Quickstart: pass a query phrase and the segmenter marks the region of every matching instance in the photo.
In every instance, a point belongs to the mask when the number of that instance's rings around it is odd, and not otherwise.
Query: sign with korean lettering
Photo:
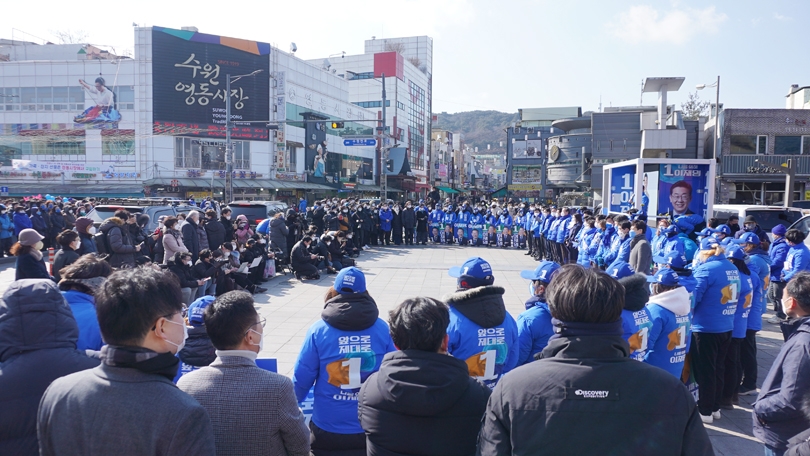
[[[240,121],[265,121],[270,118],[270,85],[269,60],[270,48],[268,44],[153,26],[152,39],[153,105],[154,133],[165,134],[225,138],[226,102],[231,103],[232,137],[249,140],[269,140],[269,133],[263,124],[240,123]],[[232,77],[231,94],[226,94],[227,74]],[[258,74],[234,80],[233,76],[247,75],[261,69]]]

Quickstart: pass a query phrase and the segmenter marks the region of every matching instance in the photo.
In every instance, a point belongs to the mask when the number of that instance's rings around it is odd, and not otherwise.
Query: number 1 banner
[[[609,208],[610,212],[624,212],[633,207],[632,200],[634,199],[636,174],[636,165],[630,165],[613,168],[611,171],[611,185],[609,199]]]

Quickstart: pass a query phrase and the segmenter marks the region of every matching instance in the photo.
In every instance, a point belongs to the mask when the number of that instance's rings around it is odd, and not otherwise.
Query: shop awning
[[[289,181],[284,181],[272,179],[233,179],[233,188],[248,188],[281,189],[322,190],[336,190],[333,188],[325,185],[305,182]],[[212,180],[201,178],[156,178],[145,181],[146,186],[160,185],[169,186],[175,179],[179,184],[179,186],[193,188],[205,188],[207,189],[212,187]],[[217,178],[213,180],[213,188],[222,188],[225,184],[225,179]]]
[[[490,194],[491,197],[496,198],[507,197],[508,195],[508,191],[506,186],[502,188],[495,191]]]
[[[450,194],[452,194],[461,193],[457,190],[449,187],[443,187],[439,186],[441,187],[436,187],[441,191]]]

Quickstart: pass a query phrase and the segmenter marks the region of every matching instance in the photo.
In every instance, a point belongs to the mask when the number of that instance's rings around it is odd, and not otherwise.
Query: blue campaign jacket
[[[517,321],[517,328],[519,343],[519,347],[518,366],[534,361],[534,355],[542,350],[547,346],[549,338],[555,333],[551,321],[551,315],[547,303],[538,296],[534,296],[525,302],[527,310],[520,314]]]
[[[752,407],[753,430],[754,436],[772,448],[783,450],[787,447],[787,439],[810,428],[810,405],[807,400],[807,393],[810,389],[810,317],[805,317],[796,321],[797,329],[789,336],[776,357],[763,383],[758,397]]]
[[[367,293],[356,293],[337,296],[327,302],[322,314],[322,319],[312,325],[308,330],[294,369],[293,383],[298,402],[303,401],[314,383],[313,423],[325,431],[340,434],[358,434],[363,432],[358,419],[357,398],[361,385],[372,373],[377,371],[385,354],[396,350],[391,339],[387,324],[379,318],[376,303]]]
[[[381,231],[391,231],[392,229],[393,212],[389,209],[380,209],[379,213],[380,227]]]
[[[755,287],[759,287],[759,277],[755,274],[747,275],[740,271],[741,286],[734,318],[734,326],[732,333],[732,338],[745,338],[748,327],[748,320],[753,303],[754,298],[753,291]]]
[[[649,311],[646,307],[638,311],[622,310],[621,318],[622,318],[623,337],[630,344],[630,358],[642,361],[648,348],[648,337],[649,331],[652,326],[651,316]]]
[[[557,217],[551,216],[553,215],[547,215],[549,216],[545,217],[541,231],[544,237],[549,238],[549,233],[553,224]]]
[[[800,244],[790,247],[784,264],[782,276],[784,281],[787,282],[800,271],[804,271],[810,269],[810,251],[804,243],[800,243]]]
[[[453,356],[466,362],[470,376],[478,379],[493,389],[502,376],[517,366],[519,349],[517,325],[513,318],[506,310],[503,300],[504,289],[496,286],[484,286],[476,288],[458,291],[443,298],[450,308],[450,321],[447,331],[449,337],[448,352]]]
[[[30,217],[23,212],[18,212],[13,215],[13,220],[15,232],[14,234],[18,236],[21,231],[28,228],[34,228]]]
[[[470,231],[469,224],[472,214],[466,211],[462,211],[457,215],[457,219],[454,227],[454,231],[456,231],[460,228],[464,230],[464,236],[468,238],[470,235]]]
[[[769,249],[769,255],[771,260],[771,264],[770,271],[771,269],[770,282],[782,282],[783,280],[781,277],[782,272],[789,248],[784,237],[774,240]]]
[[[541,234],[542,228],[543,223],[542,216],[538,216],[532,215],[530,222],[530,231],[533,237],[539,238]]]
[[[14,233],[14,224],[8,214],[2,214],[0,217],[0,239],[4,239],[11,238]]]
[[[594,227],[595,228],[590,228],[581,230],[579,243],[578,244],[578,252],[577,263],[587,268],[590,267],[590,262],[591,258],[589,254],[589,247],[594,237],[597,233],[598,229]]]
[[[685,251],[684,240],[680,236],[676,235],[669,238],[664,242],[662,251],[662,255],[666,255],[671,252],[676,251],[681,254],[685,255]]]
[[[453,231],[455,235],[455,230],[454,226],[456,222],[457,218],[457,216],[454,212],[450,211],[451,212],[445,212],[442,219],[442,223],[446,225],[453,227]]]
[[[563,217],[557,217],[551,224],[548,233],[548,237],[550,241],[556,242],[560,228],[563,222]]]
[[[758,331],[762,329],[762,322],[761,317],[766,305],[767,290],[769,286],[770,278],[770,259],[764,251],[759,250],[760,253],[750,252],[748,265],[751,273],[758,276],[760,285],[759,289],[755,289],[753,295],[753,301],[748,320],[748,329]]]
[[[508,227],[511,229],[513,225],[513,219],[511,215],[507,212],[506,212],[500,215],[498,222],[502,229],[504,227]]]
[[[599,251],[602,244],[602,239],[606,232],[600,228],[597,228],[597,230],[592,237],[590,242],[588,246],[587,254],[590,261],[596,262]]]
[[[695,268],[693,275],[697,283],[694,293],[695,305],[692,327],[693,332],[704,333],[723,333],[732,331],[734,322],[734,315],[741,286],[740,274],[736,267],[722,256],[712,256]]]
[[[691,298],[687,289],[682,286],[673,290],[667,291],[651,297],[647,306],[652,323],[648,336],[648,349],[644,356],[644,362],[658,367],[667,371],[677,378],[681,378],[684,362],[688,347],[691,334]]]
[[[430,227],[438,227],[441,225],[444,215],[442,211],[437,208],[430,212],[429,217],[429,223]]]
[[[79,332],[79,337],[76,346],[77,349],[81,351],[88,349],[97,351],[101,349],[103,343],[101,335],[94,302],[94,297],[90,295],[76,291],[71,290],[62,292],[63,296],[69,305],[77,324]]]
[[[650,246],[651,244],[651,249],[653,256],[659,256],[663,255],[663,251],[664,245],[668,239],[667,234],[656,234],[652,240]]]
[[[559,223],[557,227],[556,233],[556,237],[554,240],[559,243],[564,242],[569,232],[569,224],[572,218],[570,215],[559,218]]]
[[[633,238],[630,234],[623,239],[621,239],[617,234],[612,241],[609,251],[606,252],[604,259],[605,264],[610,264],[616,261],[629,262],[630,248],[630,244]]]

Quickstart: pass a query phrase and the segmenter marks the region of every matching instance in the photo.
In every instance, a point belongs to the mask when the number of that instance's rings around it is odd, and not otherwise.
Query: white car
[[[778,223],[788,227],[803,217],[801,209],[792,207],[788,208],[781,206],[738,205],[723,205],[715,204],[713,207],[713,217],[721,220],[721,223],[725,223],[730,216],[735,215],[739,216],[739,224],[742,229],[746,217],[750,215],[756,219],[757,223],[761,229],[767,232],[772,241],[771,231]]]

